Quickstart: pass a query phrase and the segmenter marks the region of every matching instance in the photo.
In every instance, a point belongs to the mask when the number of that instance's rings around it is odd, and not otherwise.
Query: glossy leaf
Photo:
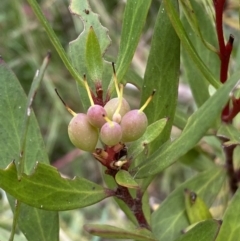
[[[79,178],[77,177],[72,180],[70,179],[62,178],[56,168],[42,163],[38,163],[33,174],[29,175],[23,174],[21,181],[18,181],[16,175],[16,167],[13,161],[5,170],[0,170],[0,187],[20,201],[37,208],[46,210],[59,211],[85,207],[93,204],[114,194],[112,192],[102,187],[83,178]]]
[[[121,186],[125,186],[124,187],[137,189],[138,188],[138,184],[133,178],[128,171],[123,170],[119,170],[117,174],[116,175],[115,179],[117,183]]]
[[[117,77],[119,82],[121,82],[128,69],[131,62],[137,46],[142,32],[143,27],[146,21],[146,19],[151,2],[151,0],[128,0],[126,4],[123,17],[122,29],[121,33],[120,46],[117,60],[116,65]]]
[[[0,160],[0,168],[5,168],[13,159],[18,160],[20,151],[20,136],[22,132],[25,110],[27,99],[21,86],[18,80],[14,74],[1,59],[0,62],[0,74],[1,78],[0,93],[0,106],[1,110],[0,115],[0,141],[1,145]],[[23,204],[21,205],[19,221],[18,225],[28,239],[33,240],[38,235],[41,240],[45,240],[58,241],[58,224],[59,226],[58,215],[56,212],[49,212],[33,208]],[[35,116],[32,114],[30,118],[26,139],[24,155],[25,159],[24,172],[29,173],[37,161],[48,163],[48,158],[40,132]],[[13,209],[14,207],[14,200],[8,196]],[[26,212],[28,215],[28,219],[26,219]],[[45,223],[45,227],[42,226],[43,222]],[[46,216],[48,217],[46,221]]]
[[[85,73],[88,80],[91,75],[88,71],[87,66],[86,54],[87,38],[91,26],[93,28],[98,40],[100,48],[101,56],[103,56],[108,46],[110,45],[111,41],[107,33],[109,31],[104,27],[102,26],[99,20],[99,16],[93,12],[87,0],[72,0],[69,7],[71,13],[79,17],[82,21],[84,25],[84,29],[82,33],[78,37],[78,38],[74,40],[69,43],[69,55],[73,66],[82,77]],[[78,85],[79,91],[81,94],[81,99],[83,106],[86,111],[90,104],[89,99],[87,93],[85,89],[82,85]],[[107,86],[110,80],[110,79],[106,78],[103,76],[102,80],[107,81]],[[95,89],[91,81],[87,81],[92,89]],[[111,66],[108,67],[111,69]]]
[[[235,74],[231,76],[229,80],[212,96],[189,118],[187,124],[184,129],[180,137],[176,139],[176,140],[169,144],[167,143],[161,150],[163,151],[157,151],[143,164],[139,168],[135,178],[141,178],[157,174],[176,161],[178,158],[186,153],[195,146],[198,142],[211,126],[217,118],[222,109],[224,105],[228,100],[230,91],[234,88],[239,78],[239,73],[235,73]]]
[[[192,64],[192,60],[187,53],[187,51],[183,48],[182,54],[183,58],[184,69],[184,73],[186,73],[187,80],[190,85],[195,101],[199,108],[209,97],[209,93],[208,88],[209,84],[203,74],[199,70],[196,65]],[[214,52],[210,51],[203,43],[201,38],[194,33],[194,31],[189,24],[189,23],[185,17],[183,17],[182,22],[190,42],[191,42],[202,61],[208,66],[211,66],[211,72],[216,79],[220,78],[219,77],[219,63],[220,63],[218,55]],[[217,40],[215,30],[211,19],[209,15],[205,9],[202,3],[194,0],[190,0],[193,8],[193,11],[191,15],[195,15],[196,19],[202,19],[198,22],[200,30],[205,39],[213,45],[217,46]]]
[[[189,180],[182,184],[169,195],[163,202],[160,206],[152,215],[153,232],[159,240],[173,240],[180,236],[183,229],[187,228],[190,224],[187,217],[186,212],[184,196],[184,189],[188,189],[193,190],[201,197],[209,208],[211,206],[219,192],[226,178],[226,174],[223,169],[215,168],[206,171],[201,173]]]
[[[174,7],[171,2],[172,1],[166,0],[164,0],[165,6],[166,6],[166,10],[172,23],[175,30],[183,46],[188,53],[191,58],[198,68],[209,82],[212,85],[216,88],[219,88],[220,84],[214,77],[206,65],[200,58],[194,47],[189,39],[176,11]]]
[[[216,241],[226,241],[224,240],[230,241],[234,241],[239,239],[240,233],[240,215],[239,217],[240,209],[239,203],[240,201],[240,189],[238,189],[230,203],[227,209],[224,214],[223,219],[223,223],[218,236],[217,237]]]
[[[180,63],[180,41],[173,28],[165,9],[165,4],[162,2],[158,12],[151,43],[151,47],[147,63],[142,90],[141,102],[144,103],[151,93],[153,89],[157,90],[151,102],[144,111],[148,118],[149,123],[152,123],[162,118],[169,118],[164,130],[154,142],[149,146],[149,153],[151,153],[169,139],[174,117],[177,102],[178,86]],[[174,9],[178,9],[178,5],[177,1],[171,0],[174,5]]]
[[[129,230],[127,230],[120,228],[108,225],[88,224],[84,226],[84,229],[91,234],[105,238],[124,239],[132,239],[140,241],[156,241],[156,240],[153,235],[149,230],[141,228]]]
[[[153,123],[148,126],[146,131],[143,136],[139,139],[132,143],[128,149],[128,156],[135,158],[153,141],[160,135],[164,128],[168,120],[167,118],[164,118]]]
[[[89,74],[91,78],[94,82],[103,80],[102,79],[103,67],[103,63],[101,51],[99,43],[96,35],[94,31],[93,27],[90,27],[86,42],[86,59],[87,69]]]
[[[215,241],[215,239],[219,231],[221,225],[219,221],[215,220],[207,220],[199,223],[185,234],[183,235],[179,238],[174,241]]]

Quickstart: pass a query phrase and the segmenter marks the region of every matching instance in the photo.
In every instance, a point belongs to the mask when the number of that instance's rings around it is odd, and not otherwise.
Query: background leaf
[[[183,73],[189,84],[196,103],[199,108],[209,97],[209,93],[208,88],[209,84],[207,80],[203,74],[199,70],[196,65],[192,64],[192,60],[189,57],[185,48],[182,48],[183,66],[184,73]],[[206,48],[206,47],[202,42],[201,38],[195,34],[193,29],[192,29],[185,16],[182,19],[182,23],[185,29],[187,35],[199,56],[202,60],[207,66],[211,66],[211,71],[214,77],[217,79],[219,78],[219,65],[220,61],[216,53],[213,52]],[[201,19],[201,21],[198,21],[199,27],[205,40],[214,45],[217,46],[217,42],[216,33],[213,25],[212,20],[203,5],[203,4],[194,0],[190,0],[193,8],[193,12],[192,14],[196,15],[196,19]]]
[[[0,187],[20,201],[32,206],[42,209],[55,211],[59,211],[72,209],[85,207],[100,201],[105,198],[110,196],[115,193],[83,178],[66,179],[61,177],[59,172],[53,167],[42,163],[38,163],[33,174],[29,175],[23,174],[21,181],[19,182],[16,175],[16,167],[14,163],[11,163],[6,170],[0,170]]]
[[[216,88],[217,88],[221,85],[220,84],[214,77],[204,62],[202,61],[188,37],[184,28],[174,7],[171,2],[172,1],[164,0],[165,6],[166,6],[166,10],[172,23],[175,30],[178,36],[181,41],[181,43],[186,50],[193,61],[196,65],[198,69],[199,69],[209,82],[211,84]]]
[[[187,124],[184,129],[180,137],[176,139],[176,140],[169,144],[167,143],[161,151],[157,151],[145,162],[148,164],[142,164],[139,168],[136,178],[140,178],[150,176],[155,174],[161,171],[173,163],[181,156],[194,147],[197,143],[211,126],[217,118],[224,105],[227,101],[229,97],[230,92],[236,84],[239,79],[239,73],[234,73],[236,74],[232,75],[225,85],[224,85],[197,110],[188,120]]]
[[[18,160],[20,152],[20,136],[22,129],[22,125],[25,113],[25,108],[27,99],[22,88],[14,74],[1,59],[0,62],[0,74],[1,78],[0,91],[0,106],[1,110],[0,115],[1,122],[0,123],[0,142],[2,147],[0,154],[0,168],[5,168],[13,159]],[[20,209],[19,226],[26,237],[30,240],[36,240],[36,236],[38,236],[40,241],[44,240],[53,241],[58,240],[58,224],[59,226],[58,215],[56,212],[49,212],[32,208],[24,204],[22,204]],[[24,169],[26,173],[30,173],[36,162],[37,161],[47,163],[49,162],[45,148],[35,116],[32,113],[30,119],[25,147],[25,164]],[[13,209],[15,201],[12,198],[8,196],[8,197]],[[26,219],[26,213],[28,213],[28,219]],[[42,226],[43,221],[46,226]],[[46,216],[48,217],[46,221]]]
[[[179,238],[174,241],[214,241],[219,231],[220,227],[221,224],[216,220],[207,220],[199,223],[185,234]]]
[[[101,237],[119,239],[133,239],[141,241],[156,241],[152,234],[149,230],[139,228],[139,229],[126,230],[124,229],[108,225],[107,225],[88,224],[84,226],[85,230],[94,235],[100,236]]]
[[[226,241],[224,240],[230,241],[234,241],[239,239],[240,231],[240,215],[239,217],[240,209],[239,203],[240,201],[240,190],[238,189],[230,203],[227,209],[224,214],[223,218],[223,222],[218,236],[217,237],[216,241]]]
[[[158,239],[159,240],[173,240],[181,235],[181,231],[186,228],[190,225],[186,213],[185,209],[184,190],[185,188],[192,190],[198,194],[204,201],[208,207],[210,207],[218,194],[226,177],[226,174],[223,169],[216,168],[212,168],[212,169],[201,173],[189,180],[182,184],[169,195],[163,202],[160,206],[152,215],[152,222],[153,232]]]

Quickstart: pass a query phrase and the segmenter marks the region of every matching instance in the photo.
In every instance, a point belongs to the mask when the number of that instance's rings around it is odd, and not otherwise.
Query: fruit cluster
[[[85,151],[93,152],[95,149],[100,135],[100,139],[106,146],[113,146],[121,142],[123,143],[135,141],[143,135],[146,130],[148,123],[147,117],[143,111],[151,100],[155,91],[153,91],[152,95],[148,98],[146,102],[140,109],[130,110],[130,107],[128,103],[123,97],[123,85],[118,86],[115,70],[114,68],[114,78],[115,86],[118,97],[110,100],[106,103],[104,107],[100,105],[94,104],[88,84],[84,75],[85,89],[86,87],[91,104],[86,114],[82,113],[76,113],[71,110],[59,96],[67,109],[73,116],[73,117],[68,126],[68,132],[71,142],[78,148]]]

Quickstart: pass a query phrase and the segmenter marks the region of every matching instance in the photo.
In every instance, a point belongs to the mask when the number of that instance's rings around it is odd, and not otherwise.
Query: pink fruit
[[[145,132],[148,125],[148,121],[146,116],[144,112],[137,110],[131,110],[123,116],[121,121],[122,135],[122,142],[131,142],[136,140],[140,138],[144,133]]]
[[[112,121],[110,122],[106,122],[102,127],[100,133],[100,137],[103,143],[109,146],[111,146],[115,145],[119,143],[122,137],[122,133],[121,126],[117,123]]]
[[[98,105],[92,105],[94,106],[90,106],[87,112],[87,116],[90,123],[91,124],[95,127],[100,128],[106,123],[105,118],[104,120],[103,115],[107,115],[106,111],[105,110],[102,106]]]

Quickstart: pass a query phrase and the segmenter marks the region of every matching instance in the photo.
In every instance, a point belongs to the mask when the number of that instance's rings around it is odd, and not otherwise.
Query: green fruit
[[[70,122],[68,127],[68,131],[69,137],[74,146],[84,151],[86,151],[90,152],[94,151],[98,140],[98,130],[89,123],[87,115],[82,113],[80,113],[75,116],[74,116]]]
[[[108,122],[103,125],[100,132],[100,137],[103,143],[109,146],[111,146],[115,145],[119,143],[122,137],[122,133],[121,126],[116,122],[110,121],[112,122]]]
[[[114,98],[110,100],[109,100],[104,107],[105,111],[106,110],[108,118],[112,120],[114,114],[117,109],[119,102],[119,98]],[[119,113],[121,116],[121,117],[125,115],[129,110],[130,112],[130,107],[127,101],[123,98],[122,97],[122,102],[121,107],[119,111]]]
[[[138,139],[144,134],[146,130],[148,125],[148,121],[146,116],[144,112],[137,110],[131,110],[123,116],[121,121],[122,135],[122,142],[130,142],[134,141]]]

